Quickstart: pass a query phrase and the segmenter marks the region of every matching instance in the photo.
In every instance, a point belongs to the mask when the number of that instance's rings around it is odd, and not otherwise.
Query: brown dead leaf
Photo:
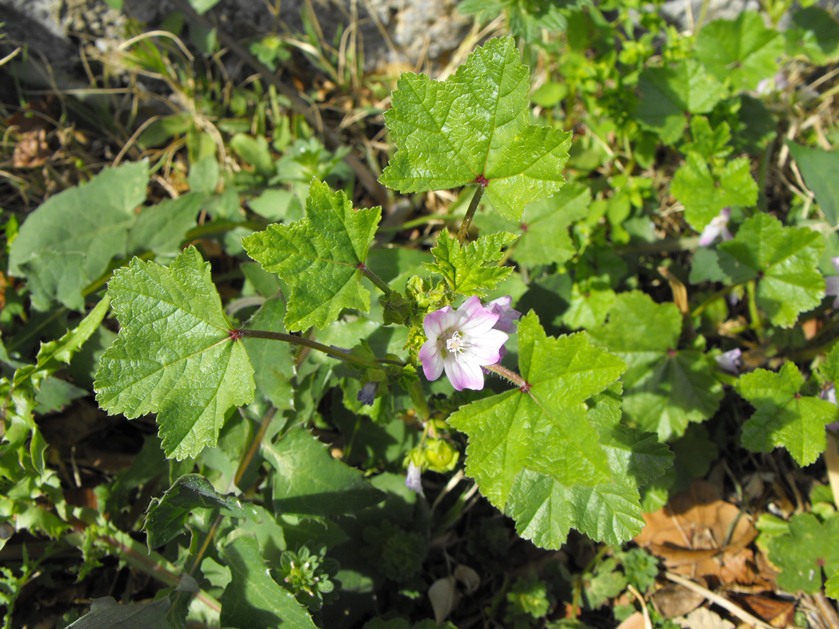
[[[644,515],[646,524],[641,534],[635,538],[636,543],[663,559],[668,569],[676,573],[694,578],[703,577],[725,584],[736,583],[752,584],[757,577],[754,568],[754,555],[747,547],[758,534],[749,516],[732,504],[721,500],[718,489],[704,481],[696,481],[686,491],[673,497],[665,507],[653,513]]]
[[[37,130],[26,131],[21,133],[12,153],[12,166],[15,168],[35,168],[41,166],[47,162],[51,153],[49,145],[47,141],[47,132],[45,128],[35,129]]]
[[[667,584],[653,594],[651,598],[653,603],[660,614],[666,618],[673,618],[686,615],[704,603],[705,597],[698,593],[676,584]]]
[[[731,594],[730,597],[740,606],[752,614],[764,620],[774,627],[791,627],[796,606],[794,600],[780,600],[767,593],[759,594]]]
[[[635,612],[623,621],[616,629],[647,629],[648,624],[641,612]]]

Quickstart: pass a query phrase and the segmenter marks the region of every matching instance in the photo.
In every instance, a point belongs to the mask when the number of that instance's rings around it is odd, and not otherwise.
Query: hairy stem
[[[334,358],[365,368],[379,368],[382,363],[402,365],[400,361],[389,359],[378,359],[374,361],[368,360],[353,354],[346,350],[323,344],[305,337],[284,333],[270,331],[247,329],[235,330],[239,336],[282,341],[302,346],[322,352]]]
[[[498,364],[486,366],[483,368],[502,377],[515,385],[523,391],[528,391],[530,388],[530,384],[519,374]]]
[[[361,272],[378,288],[386,295],[390,295],[394,292],[376,273],[369,269],[366,265],[362,263],[358,267]]]
[[[463,243],[471,225],[472,220],[477,209],[483,194],[485,186],[483,185],[478,185],[457,234],[457,238],[460,243]]]

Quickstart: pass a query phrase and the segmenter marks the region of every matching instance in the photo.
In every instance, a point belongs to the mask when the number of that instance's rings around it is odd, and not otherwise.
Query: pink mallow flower
[[[448,306],[425,315],[423,325],[427,340],[420,349],[419,356],[426,378],[431,381],[438,379],[444,371],[455,389],[459,391],[465,389],[481,390],[484,385],[484,375],[480,367],[496,364],[501,358],[501,349],[509,335],[496,328],[500,315],[481,305],[479,297],[470,297],[456,311]]]
[[[732,235],[727,227],[731,213],[730,209],[727,207],[722,209],[718,215],[712,219],[710,223],[705,227],[699,238],[699,245],[705,247],[711,245],[717,237],[721,237],[723,241],[732,239]]]
[[[508,295],[496,299],[488,303],[486,307],[489,311],[499,316],[498,320],[494,326],[494,328],[508,334],[512,333],[515,327],[513,322],[517,320],[521,317],[521,313],[511,307],[512,297]]]
[[[839,308],[839,275],[835,276],[825,276],[825,295],[834,297],[833,308],[835,309]],[[835,270],[839,274],[839,257],[833,257],[831,260]]]

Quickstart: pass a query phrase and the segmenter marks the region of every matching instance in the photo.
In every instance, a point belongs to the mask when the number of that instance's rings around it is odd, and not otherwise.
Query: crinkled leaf
[[[831,225],[836,226],[839,221],[839,179],[836,175],[839,170],[839,150],[827,151],[816,148],[808,147],[789,142],[790,151],[808,186],[812,191],[820,208]]]
[[[694,350],[678,350],[678,344],[683,319],[674,304],[656,304],[646,293],[630,292],[618,296],[605,325],[592,331],[593,338],[626,361],[628,368],[623,380],[626,391],[624,397],[624,413],[643,430],[657,433],[662,441],[682,435],[690,422],[700,422],[712,416],[716,411],[723,394],[721,386],[714,375],[716,368],[714,361],[701,352]]]
[[[591,330],[600,326],[606,319],[610,310],[615,302],[616,296],[615,292],[609,287],[608,283],[600,278],[588,278],[575,283],[572,287],[571,299],[567,309],[562,314],[560,319],[562,323],[573,329],[582,329]]]
[[[532,124],[529,104],[530,76],[511,37],[494,39],[472,53],[454,76],[442,82],[412,73],[403,74],[392,97],[393,108],[385,114],[385,120],[397,149],[380,179],[382,183],[403,193],[455,188],[478,181],[485,182],[485,198],[508,219],[518,221],[525,206],[529,203],[550,196],[563,186],[562,169],[568,157],[570,134],[554,128]]]
[[[779,446],[787,449],[798,464],[804,466],[813,463],[826,448],[825,424],[839,419],[839,408],[828,401],[799,394],[805,381],[794,363],[786,362],[778,373],[763,369],[758,369],[739,378],[735,386],[737,392],[755,408],[755,412],[743,426],[741,438],[742,445],[751,451],[768,452]]]
[[[824,246],[824,239],[820,233],[807,228],[784,227],[779,220],[768,214],[757,214],[744,222],[734,239],[719,245],[720,267],[733,281],[738,283],[758,278],[757,302],[773,324],[785,327],[794,325],[800,313],[819,305],[825,293],[825,282],[817,268],[820,254]]]
[[[303,428],[294,428],[284,435],[276,443],[262,443],[262,455],[274,469],[273,480],[273,503],[275,512],[327,516],[349,515],[381,501],[384,496],[367,481],[359,471],[332,457],[324,445]]]
[[[149,174],[147,161],[124,164],[117,168],[106,168],[87,183],[61,192],[48,199],[26,219],[11,247],[9,258],[9,274],[27,279],[34,307],[46,311],[55,300],[74,310],[83,310],[84,304],[83,289],[105,271],[113,257],[126,255],[129,229],[136,220],[135,210],[145,199]]]
[[[801,513],[792,518],[789,523],[789,533],[771,538],[768,543],[769,559],[782,570],[777,578],[778,586],[789,592],[803,591],[809,594],[817,593],[821,589],[823,571],[828,575],[834,574],[839,568],[839,546],[836,542],[839,537],[839,518],[833,517],[821,522],[813,513]]]
[[[701,64],[692,59],[684,59],[673,65],[666,67],[646,68],[641,74],[638,81],[640,96],[635,115],[644,126],[658,132],[664,144],[672,144],[681,138],[687,121],[686,114],[709,113],[726,94],[726,88],[710,74],[706,70]]]
[[[353,308],[367,312],[370,306],[370,296],[368,290],[362,286],[359,265],[364,264],[381,215],[381,208],[353,209],[352,203],[343,192],[332,192],[327,184],[315,181],[310,186],[304,218],[289,225],[273,224],[265,230],[246,237],[242,242],[248,254],[266,270],[275,273],[291,287],[285,318],[286,329],[299,332],[312,326],[322,328],[337,320],[343,308]]]
[[[471,295],[484,295],[494,288],[512,272],[512,267],[497,265],[503,256],[503,248],[518,238],[514,234],[503,232],[488,234],[464,245],[444,230],[439,233],[436,246],[431,250],[435,262],[426,264],[425,268],[429,271],[441,275],[451,291]]]
[[[705,161],[698,154],[692,153],[687,156],[686,162],[677,171],[672,181],[671,192],[685,207],[685,218],[694,229],[700,231],[718,215],[723,208],[731,206],[753,206],[757,201],[758,187],[750,172],[750,161],[746,158],[740,158],[729,161],[720,169],[712,173]]]
[[[519,322],[519,367],[522,377],[531,385],[527,392],[517,389],[477,401],[462,407],[449,418],[450,424],[468,435],[466,470],[478,483],[483,494],[495,505],[514,518],[519,533],[542,547],[558,548],[565,540],[572,526],[596,539],[617,543],[630,537],[643,525],[635,480],[623,471],[604,445],[592,414],[599,406],[591,398],[615,383],[625,367],[620,359],[593,345],[584,333],[557,338],[547,337],[536,316],[531,312]]]
[[[218,493],[207,479],[198,474],[187,474],[177,479],[161,498],[152,498],[145,518],[144,529],[147,535],[147,543],[149,551],[162,546],[182,533],[187,520],[194,509],[203,508],[217,509],[229,515],[244,517],[245,512],[236,498]]]
[[[117,341],[102,355],[94,386],[100,406],[111,414],[122,413],[130,419],[155,411],[164,450],[169,457],[180,459],[196,456],[205,446],[215,446],[226,412],[232,407],[250,403],[254,395],[253,370],[242,343],[230,338],[231,327],[223,311],[219,295],[212,281],[209,266],[194,247],[190,247],[178,256],[169,267],[136,259],[115,273],[108,287],[113,309],[122,326]]]
[[[250,629],[274,629],[278,627],[287,627],[297,629],[315,629],[316,627],[305,607],[299,603],[289,591],[282,587],[273,579],[255,537],[243,535],[234,539],[219,551],[224,564],[230,569],[232,578],[219,600],[222,604],[220,620],[223,627],[246,627]]]
[[[778,31],[765,26],[761,15],[753,11],[744,11],[734,20],[717,20],[703,26],[697,37],[695,51],[697,58],[720,80],[730,80],[735,88],[745,90],[755,89],[760,81],[773,76],[779,69],[777,60],[784,53],[784,41]]]

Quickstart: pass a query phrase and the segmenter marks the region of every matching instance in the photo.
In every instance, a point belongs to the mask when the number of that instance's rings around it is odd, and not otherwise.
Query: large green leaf
[[[839,221],[839,179],[836,175],[839,170],[839,150],[829,151],[803,146],[789,142],[790,151],[803,176],[806,183],[812,190],[818,204],[830,224],[836,226]]]
[[[242,242],[248,254],[266,270],[275,273],[291,287],[285,318],[286,328],[291,331],[303,330],[313,326],[322,328],[337,320],[342,310],[349,307],[367,312],[370,306],[370,296],[368,290],[362,286],[360,265],[364,264],[381,215],[380,208],[354,210],[352,203],[343,192],[332,192],[327,184],[315,181],[310,187],[306,205],[306,217],[289,225],[273,224],[265,230],[246,237]]]
[[[640,96],[636,112],[637,119],[645,126],[659,133],[662,141],[667,144],[672,144],[681,138],[687,121],[686,114],[709,113],[726,94],[726,89],[695,60],[685,59],[671,66],[644,69],[639,78],[638,85]]]
[[[87,183],[64,191],[48,199],[26,219],[11,247],[9,258],[9,273],[14,276],[27,278],[34,308],[46,311],[55,299],[73,310],[82,310],[84,306],[83,289],[104,272],[113,257],[127,255],[128,230],[136,220],[135,209],[146,199],[146,187],[149,179],[148,162],[142,161],[104,170]]]
[[[275,511],[281,513],[327,516],[348,515],[381,501],[384,496],[365,480],[361,472],[330,456],[324,445],[303,428],[293,428],[276,442],[262,444],[262,455],[274,469],[272,497]]]
[[[758,369],[739,378],[736,384],[736,391],[755,407],[755,412],[744,425],[741,440],[744,447],[757,452],[768,452],[777,447],[785,447],[801,466],[813,463],[824,450],[826,445],[825,424],[839,419],[839,408],[828,401],[799,394],[805,381],[794,363],[786,362],[778,373],[763,369]]]
[[[278,627],[287,627],[295,629],[316,629],[315,625],[306,609],[299,603],[289,591],[283,588],[272,578],[256,539],[250,536],[243,535],[236,538],[221,549],[220,554],[224,564],[230,569],[232,577],[220,599],[222,605],[220,621],[223,627],[246,627],[250,629],[274,629]]]
[[[620,439],[614,436],[620,418],[619,395],[597,396],[615,383],[625,367],[622,360],[593,345],[584,333],[557,338],[548,337],[532,312],[519,321],[519,369],[529,387],[510,391],[465,405],[448,418],[451,425],[469,436],[465,471],[478,482],[482,493],[496,506],[515,519],[518,532],[542,547],[559,548],[571,527],[606,543],[619,543],[638,532],[643,524],[640,514],[638,483],[644,475],[634,475],[627,464],[641,439]],[[616,453],[622,449],[631,451],[625,457]]]
[[[671,192],[685,207],[685,218],[694,229],[701,231],[718,215],[723,208],[730,206],[752,206],[757,202],[758,187],[750,172],[750,161],[746,158],[740,158],[729,161],[723,166],[711,170],[703,158],[693,152],[687,156],[686,163],[678,169],[672,181]]]
[[[627,292],[617,297],[606,324],[592,331],[592,336],[611,351],[625,360],[628,366],[623,382],[625,388],[624,413],[643,430],[657,433],[662,441],[682,435],[690,422],[700,422],[711,417],[717,410],[723,394],[721,385],[714,375],[716,368],[713,360],[699,350],[678,348],[683,319],[674,304],[655,304],[648,295],[638,292]]]
[[[823,574],[832,575],[839,569],[839,546],[836,542],[839,537],[839,518],[831,517],[822,523],[813,513],[799,513],[789,521],[789,533],[770,538],[767,545],[770,559],[781,571],[777,578],[778,585],[786,591],[791,592],[802,591],[814,595],[822,589]]]
[[[804,227],[796,228],[783,226],[779,220],[768,214],[758,214],[746,220],[738,231],[734,239],[718,245],[720,267],[732,281],[740,283],[758,278],[757,302],[773,324],[789,328],[796,323],[799,314],[819,305],[825,293],[825,281],[817,269],[820,253],[824,246],[824,239],[819,232]]]
[[[778,31],[765,26],[762,16],[755,11],[742,12],[734,21],[718,20],[703,26],[697,37],[695,50],[698,59],[720,80],[729,80],[735,88],[746,90],[755,89],[761,80],[774,76],[779,69],[778,58],[784,53],[784,41]]]
[[[122,326],[117,341],[102,355],[94,386],[100,406],[111,414],[122,413],[131,419],[155,411],[166,456],[178,458],[194,457],[206,446],[215,446],[226,412],[232,407],[250,403],[254,396],[253,370],[243,345],[231,335],[231,326],[224,313],[218,293],[212,281],[209,267],[195,248],[189,247],[168,267],[137,259],[115,273],[108,287],[113,309]]]
[[[513,38],[495,38],[473,52],[452,78],[442,82],[412,73],[403,74],[392,97],[393,108],[385,114],[385,120],[397,149],[380,179],[382,183],[403,193],[454,188],[477,182],[485,186],[485,198],[506,217],[517,221],[528,203],[547,197],[559,190],[563,184],[562,169],[568,157],[570,134],[550,127],[532,124],[528,96],[530,85],[529,71],[521,60]]]

